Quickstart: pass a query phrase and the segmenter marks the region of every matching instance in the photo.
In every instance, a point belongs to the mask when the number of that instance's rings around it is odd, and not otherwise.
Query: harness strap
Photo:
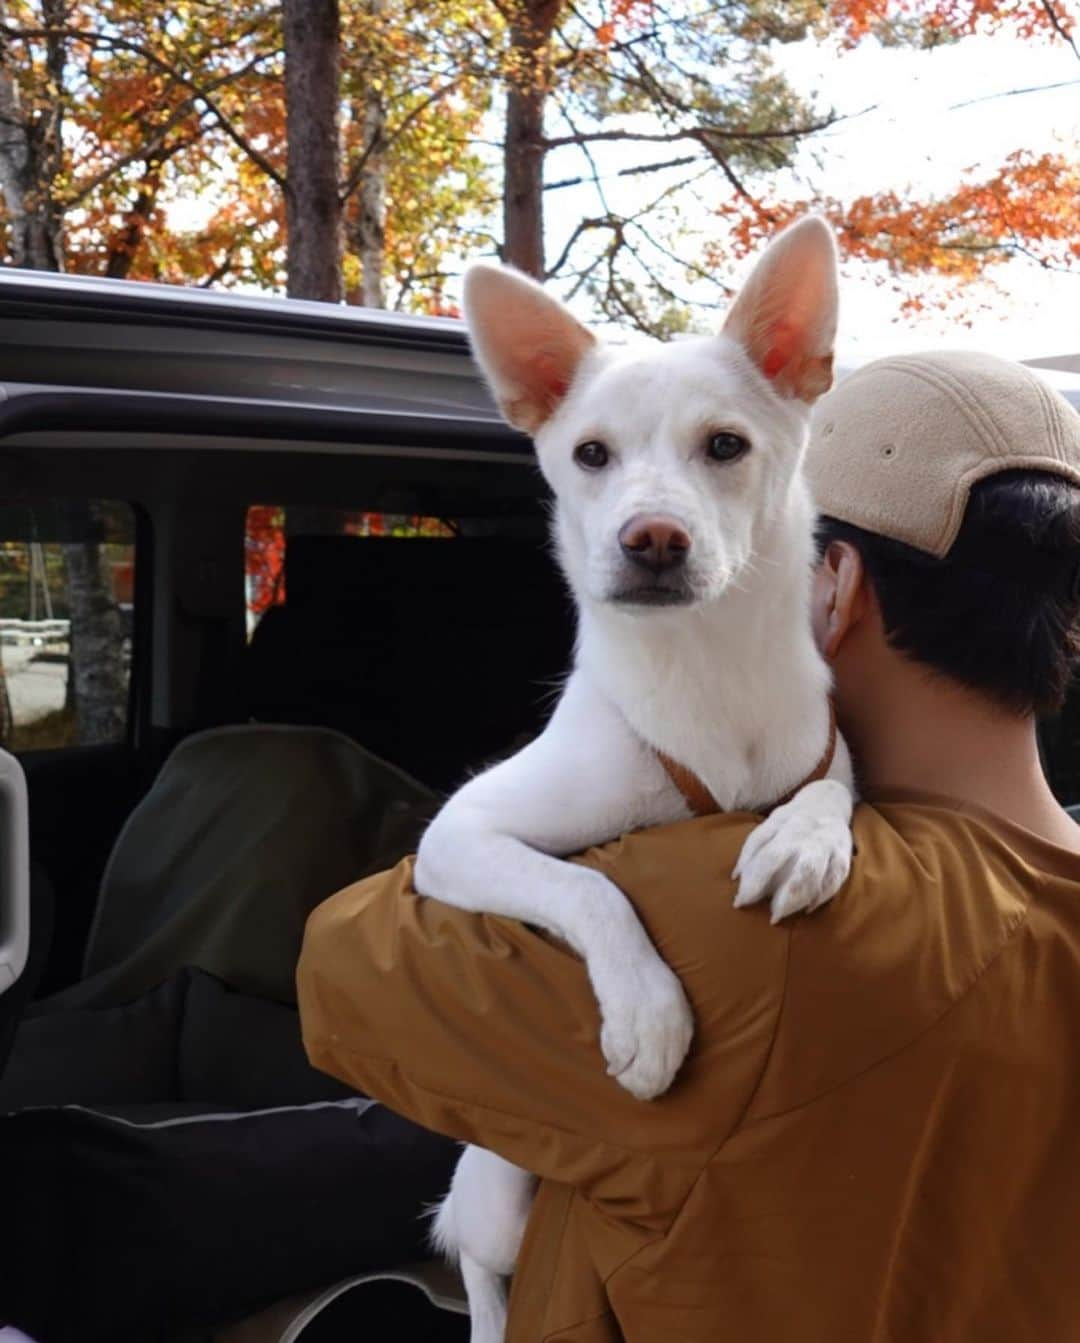
[[[699,817],[718,813],[722,810],[704,783],[690,770],[662,752],[657,750],[658,758],[669,778],[681,794],[692,814]],[[831,696],[828,701],[829,711],[829,731],[825,751],[812,773],[766,810],[772,810],[791,801],[802,788],[825,777],[832,765],[835,755],[837,736],[837,721],[834,701]]]

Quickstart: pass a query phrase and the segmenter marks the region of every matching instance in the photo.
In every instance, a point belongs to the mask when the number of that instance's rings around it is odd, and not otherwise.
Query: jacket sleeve
[[[489,1148],[542,1178],[573,1185],[589,1198],[642,1218],[677,1209],[699,1169],[739,1121],[764,1066],[783,995],[788,933],[769,925],[766,910],[733,911],[730,872],[750,824],[719,817],[638,833],[585,857],[628,892],[661,954],[681,978],[695,1013],[695,1044],[671,1091],[653,1102],[638,1102],[607,1075],[598,1042],[599,1016],[583,963],[566,946],[513,921],[461,911],[412,892],[412,860],[337,893],[310,916],[298,972],[298,993],[305,1044],[312,1063],[428,1128]]]

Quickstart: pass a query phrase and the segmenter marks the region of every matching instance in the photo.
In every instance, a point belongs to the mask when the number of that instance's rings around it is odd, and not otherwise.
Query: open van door
[[[26,970],[30,944],[30,867],[27,789],[22,767],[14,756],[0,749],[0,1069],[6,1060],[15,1016],[21,1009],[24,995],[12,992]]]
[[[17,983],[25,970],[29,951],[30,926],[29,838],[27,791],[22,767],[14,756],[0,749],[0,998]]]

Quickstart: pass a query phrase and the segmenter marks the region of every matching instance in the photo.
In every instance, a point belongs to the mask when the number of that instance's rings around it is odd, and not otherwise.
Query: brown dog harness
[[[681,794],[692,814],[697,817],[715,814],[722,810],[704,783],[692,771],[658,750],[657,755],[666,773]],[[825,750],[817,765],[810,775],[766,810],[773,810],[791,801],[802,788],[825,777],[832,765],[835,755],[837,735],[837,721],[834,701],[829,697],[829,732]]]

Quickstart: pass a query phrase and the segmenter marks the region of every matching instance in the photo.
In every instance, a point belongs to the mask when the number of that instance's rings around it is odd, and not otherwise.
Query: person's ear
[[[868,608],[868,596],[865,567],[861,555],[856,547],[845,541],[833,540],[827,547],[817,570],[814,620],[817,643],[828,661],[834,660],[840,647],[855,627],[865,618]]]

